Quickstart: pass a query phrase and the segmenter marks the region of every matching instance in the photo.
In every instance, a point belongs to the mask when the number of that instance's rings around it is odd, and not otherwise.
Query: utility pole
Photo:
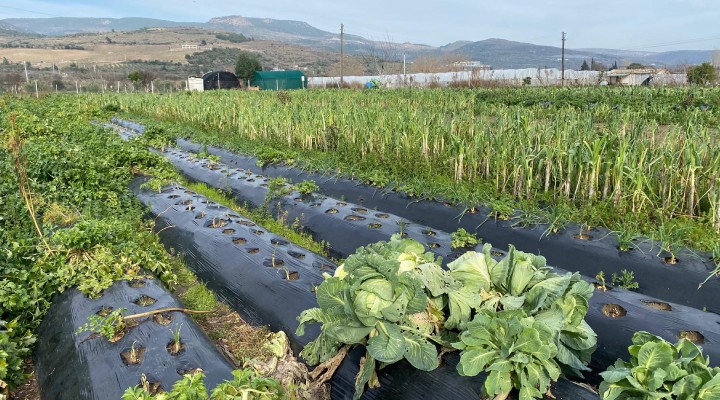
[[[29,78],[27,68],[27,62],[25,61],[23,61],[25,75],[26,79],[26,83],[29,83]]]
[[[342,87],[344,83],[344,26],[345,25],[341,24],[340,31],[340,86]]]
[[[562,56],[561,65],[561,78],[562,86],[566,85],[565,84],[565,73],[564,75],[565,69],[565,49],[566,33],[562,31],[562,53],[561,58]]]

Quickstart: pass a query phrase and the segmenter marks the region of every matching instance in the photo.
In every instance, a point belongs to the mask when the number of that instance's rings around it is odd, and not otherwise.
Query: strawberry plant
[[[603,381],[599,388],[602,400],[657,400],[664,399],[687,400],[713,400],[720,399],[720,368],[709,366],[710,358],[704,358],[699,347],[687,339],[681,339],[674,345],[657,336],[641,331],[633,334],[633,345],[629,346],[630,359],[627,363],[619,359],[602,374]]]

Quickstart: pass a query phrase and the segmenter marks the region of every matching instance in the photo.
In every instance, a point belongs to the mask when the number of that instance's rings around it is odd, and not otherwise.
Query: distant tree
[[[235,69],[236,76],[243,82],[252,79],[254,72],[262,70],[261,64],[256,55],[251,52],[243,51],[238,54]]]
[[[590,70],[595,71],[607,71],[608,67],[604,64],[599,62],[597,62],[593,59],[591,59]]]
[[[220,40],[224,40],[229,41],[233,43],[240,43],[244,42],[249,41],[249,39],[243,35],[238,33],[229,33],[227,34],[216,34],[216,38]]]
[[[110,37],[106,36],[105,38],[107,43],[110,44],[112,43],[112,39]]]
[[[635,62],[628,65],[627,69],[642,69],[646,67],[644,65],[640,63]]]
[[[156,77],[157,79],[157,74],[151,71],[134,71],[128,75],[128,79],[137,87],[144,85],[149,85]]]
[[[716,82],[718,78],[717,73],[713,65],[708,62],[701,64],[701,65],[689,67],[687,71],[687,79],[690,84],[695,84],[704,85],[711,84]]]
[[[584,60],[580,68],[581,71],[586,71],[590,70],[590,68],[586,60]]]
[[[204,39],[202,40],[201,40],[200,44],[201,46],[205,46],[207,45],[207,41]]]
[[[618,69],[617,62],[616,60],[615,60],[611,68],[609,69],[612,70]]]

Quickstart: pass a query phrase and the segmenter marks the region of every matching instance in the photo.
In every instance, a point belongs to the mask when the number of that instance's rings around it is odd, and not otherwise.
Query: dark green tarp
[[[282,71],[255,71],[251,82],[251,86],[256,86],[263,90],[278,90],[301,89],[305,88],[307,84],[307,79],[302,71],[296,70],[284,70]]]

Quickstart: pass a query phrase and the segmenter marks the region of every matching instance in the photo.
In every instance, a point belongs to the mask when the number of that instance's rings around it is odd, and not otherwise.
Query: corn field
[[[531,88],[525,89],[475,90],[309,90],[293,92],[244,92],[232,91],[159,95],[101,95],[102,104],[114,104],[131,113],[189,124],[212,132],[222,143],[259,142],[282,149],[297,149],[332,153],[345,160],[429,179],[440,177],[524,199],[540,196],[587,204],[603,201],[623,212],[658,214],[669,218],[683,216],[703,221],[720,233],[720,145],[718,139],[718,122],[720,118],[720,89],[689,88],[578,88]]]

